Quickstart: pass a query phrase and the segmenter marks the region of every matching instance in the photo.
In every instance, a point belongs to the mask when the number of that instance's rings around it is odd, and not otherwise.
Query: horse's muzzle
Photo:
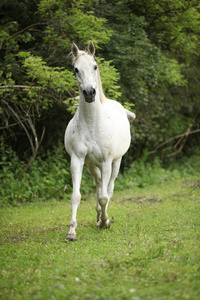
[[[84,88],[83,93],[84,97],[86,102],[90,103],[94,102],[96,94],[96,90],[94,88],[90,87],[85,89]]]

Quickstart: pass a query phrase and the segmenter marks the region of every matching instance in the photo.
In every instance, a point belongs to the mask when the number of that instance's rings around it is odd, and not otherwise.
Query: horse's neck
[[[80,91],[79,109],[79,120],[87,124],[89,125],[87,126],[92,126],[97,123],[101,116],[101,112],[102,104],[100,100],[99,95],[98,88],[96,93],[95,100],[95,101],[91,103],[87,103],[84,98],[83,94]]]

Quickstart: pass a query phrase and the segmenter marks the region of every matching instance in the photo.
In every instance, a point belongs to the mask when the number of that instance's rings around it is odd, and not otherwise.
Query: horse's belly
[[[89,143],[86,147],[88,149],[85,161],[88,164],[92,164],[97,166],[101,166],[101,163],[110,160],[110,161],[114,161],[118,159],[124,155],[127,151],[130,145],[130,133],[128,132],[127,134],[122,136],[118,139],[113,132],[113,136],[103,140],[105,141],[101,143],[94,141]]]

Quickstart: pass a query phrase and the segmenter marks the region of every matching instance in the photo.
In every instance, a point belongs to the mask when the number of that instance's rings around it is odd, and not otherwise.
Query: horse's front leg
[[[101,175],[101,186],[99,196],[99,204],[101,207],[101,218],[97,224],[97,227],[102,227],[109,228],[110,226],[110,220],[108,219],[107,210],[107,206],[109,201],[108,188],[109,181],[110,181],[112,166],[111,162],[105,162],[102,164]]]
[[[80,187],[81,183],[82,173],[84,163],[84,159],[80,159],[74,155],[71,158],[71,169],[73,188],[73,192],[71,197],[72,211],[72,216],[71,221],[69,225],[70,229],[67,235],[66,234],[66,239],[73,240],[77,239],[76,238],[76,234],[75,230],[77,226],[76,218],[77,210],[81,200]]]

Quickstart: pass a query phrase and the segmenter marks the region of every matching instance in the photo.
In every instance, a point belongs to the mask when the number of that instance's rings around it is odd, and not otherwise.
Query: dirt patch
[[[163,200],[160,198],[149,195],[150,196],[142,197],[132,197],[124,198],[121,200],[116,201],[118,202],[122,202],[131,201],[137,203],[142,203],[140,204],[144,203],[153,202],[159,202]]]
[[[31,229],[28,231],[19,231],[18,234],[12,235],[11,233],[10,235],[5,233],[4,236],[2,233],[0,245],[3,245],[9,243],[16,243],[24,241],[29,239],[33,239],[34,236],[42,235],[49,232],[62,231],[67,228],[65,227],[67,226],[54,226],[56,227],[44,228],[40,228],[35,230]]]
[[[184,181],[183,185],[185,186],[186,185],[192,188],[192,189],[196,189],[200,188],[200,179],[196,180],[188,180]]]

